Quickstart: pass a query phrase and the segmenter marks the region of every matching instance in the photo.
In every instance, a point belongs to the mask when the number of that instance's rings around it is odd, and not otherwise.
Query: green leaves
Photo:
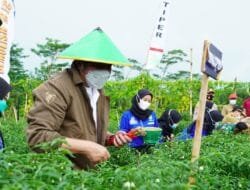
[[[46,80],[54,74],[59,71],[60,71],[68,65],[68,62],[58,62],[56,59],[57,54],[69,46],[69,44],[63,43],[58,40],[49,38],[46,38],[46,42],[43,44],[37,44],[36,48],[32,48],[31,51],[43,60],[42,61],[39,68],[38,66],[35,70],[35,77],[41,80]]]
[[[111,158],[106,162],[99,164],[96,170],[83,171],[72,169],[72,163],[65,157],[65,152],[58,150],[58,146],[63,143],[63,139],[58,139],[50,143],[46,143],[42,146],[47,148],[47,153],[35,153],[30,151],[27,147],[25,139],[25,121],[19,122],[10,121],[6,122],[1,122],[0,127],[4,135],[7,147],[4,152],[0,152],[0,189],[13,189],[17,190],[30,189],[93,189],[101,190],[116,189],[141,189],[149,190],[154,189],[158,190],[163,189],[172,190],[181,189],[179,190],[190,189],[187,183],[191,167],[190,163],[192,142],[191,140],[183,142],[169,142],[156,146],[153,150],[151,154],[138,154],[132,149],[125,146],[121,148],[109,147]],[[211,189],[248,189],[250,186],[250,156],[249,152],[250,142],[250,137],[247,135],[226,135],[222,133],[216,133],[208,137],[202,138],[201,156],[199,160],[198,171],[195,176],[197,183],[190,188],[195,189],[203,190]]]

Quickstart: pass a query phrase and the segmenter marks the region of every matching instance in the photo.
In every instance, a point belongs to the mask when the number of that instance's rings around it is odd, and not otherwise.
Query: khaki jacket
[[[221,112],[223,116],[225,116],[231,112],[232,112],[233,108],[233,105],[229,104],[225,105],[224,105]]]
[[[70,69],[66,69],[41,85],[33,91],[34,101],[34,105],[28,115],[28,123],[27,134],[28,142],[31,147],[40,143],[50,141],[59,137],[66,137],[94,141],[104,146],[107,132],[109,112],[109,98],[105,96],[101,90],[97,103],[97,128],[92,115],[92,108],[90,104],[89,98],[85,89],[84,84],[77,70],[73,67]],[[86,163],[77,163],[78,167],[83,168]],[[85,159],[76,158],[77,162]]]

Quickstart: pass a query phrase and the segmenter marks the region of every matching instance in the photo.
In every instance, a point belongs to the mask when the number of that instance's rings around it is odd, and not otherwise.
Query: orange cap
[[[237,94],[235,93],[231,93],[233,94],[230,94],[228,98],[231,99],[237,99]]]

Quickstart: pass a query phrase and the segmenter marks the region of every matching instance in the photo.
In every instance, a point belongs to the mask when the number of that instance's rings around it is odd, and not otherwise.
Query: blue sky
[[[15,0],[16,9],[15,34],[15,41],[31,56],[25,62],[25,68],[32,70],[35,67],[39,67],[39,59],[28,50],[34,48],[37,43],[43,43],[46,37],[50,37],[56,39],[69,43],[76,41],[94,29],[99,26],[106,32],[126,57],[135,59],[142,63],[146,60],[147,51],[152,33],[155,26],[161,0],[72,0],[68,1],[64,0]],[[189,48],[193,48],[194,73],[200,72],[201,56],[202,52],[203,42],[206,38],[218,47],[223,53],[223,61],[224,69],[221,76],[221,80],[233,81],[236,76],[239,81],[250,81],[249,72],[250,69],[249,58],[250,51],[249,42],[250,27],[248,19],[250,18],[250,0],[244,0],[234,1],[226,0],[171,0],[169,7],[169,22],[167,28],[167,36],[165,50],[182,49],[189,54]],[[189,70],[189,64],[180,64],[172,67],[169,71],[184,70]]]

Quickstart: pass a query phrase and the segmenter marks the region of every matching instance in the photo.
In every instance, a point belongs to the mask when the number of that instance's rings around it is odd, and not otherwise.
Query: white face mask
[[[175,129],[178,125],[179,124],[175,123],[170,127],[173,129]]]
[[[234,105],[236,104],[236,99],[231,99],[230,101],[229,99],[229,104]]]
[[[138,104],[140,108],[140,109],[145,110],[149,108],[151,104],[148,102],[141,99],[140,100]]]
[[[236,119],[240,120],[241,118],[241,116],[237,116]]]
[[[88,86],[93,88],[100,89],[104,87],[102,86],[104,86],[106,82],[110,77],[111,72],[107,70],[92,70],[94,71],[90,71],[86,74],[85,79],[86,77],[86,81],[88,85]]]

